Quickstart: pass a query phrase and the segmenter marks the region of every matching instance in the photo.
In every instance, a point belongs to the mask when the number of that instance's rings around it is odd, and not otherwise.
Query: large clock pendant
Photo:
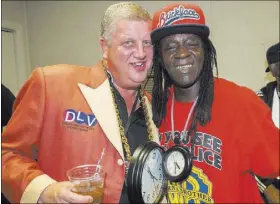
[[[192,166],[192,155],[187,147],[179,146],[180,145],[175,145],[166,151],[163,157],[163,163],[164,173],[167,179],[172,182],[180,182],[187,179],[190,174],[191,174]]]
[[[165,194],[166,194],[167,182],[165,175],[164,176],[163,163],[164,149],[155,142],[150,141],[143,145],[138,147],[135,151],[130,162],[127,176],[127,180],[128,198],[131,203],[159,203],[162,199]]]

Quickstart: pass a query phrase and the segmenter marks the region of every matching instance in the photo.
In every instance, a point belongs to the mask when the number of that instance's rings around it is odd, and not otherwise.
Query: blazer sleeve
[[[9,200],[14,203],[36,203],[43,190],[49,185],[57,182],[42,172],[38,164],[34,159],[33,154],[35,148],[36,150],[40,141],[40,137],[44,121],[44,116],[46,100],[45,81],[42,68],[36,68],[21,89],[16,99],[14,106],[13,114],[7,126],[2,135],[2,148],[1,152],[2,158],[2,191]]]

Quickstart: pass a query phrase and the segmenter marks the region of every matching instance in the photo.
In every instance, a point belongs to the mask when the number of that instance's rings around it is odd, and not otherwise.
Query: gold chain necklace
[[[110,82],[111,95],[112,94],[113,99],[118,122],[120,132],[121,140],[123,144],[128,162],[132,161],[131,160],[131,156],[130,147],[128,143],[127,137],[125,135],[123,124],[121,119],[118,107],[116,103],[116,100],[112,86]],[[143,108],[145,120],[147,128],[148,136],[150,141],[153,141],[154,137],[153,138],[151,124],[149,119],[148,110],[145,101],[144,96],[144,92],[142,86],[140,86],[140,90],[141,104]],[[107,73],[106,67],[105,70]],[[108,80],[110,80],[109,78]]]

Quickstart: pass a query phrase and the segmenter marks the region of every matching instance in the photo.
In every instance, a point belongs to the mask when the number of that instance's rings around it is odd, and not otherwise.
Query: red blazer
[[[77,165],[97,163],[104,147],[106,152],[101,162],[107,174],[105,185],[104,203],[118,203],[120,198],[124,180],[124,157],[117,119],[108,80],[100,62],[93,67],[87,67],[67,65],[59,65],[40,68],[36,68],[19,93],[15,102],[13,115],[2,136],[2,192],[13,202],[36,203],[43,190],[52,183],[67,180],[66,171]],[[159,142],[157,129],[151,121],[155,142]],[[145,98],[151,120],[151,106],[146,96]],[[38,163],[33,160],[36,149],[38,149]]]

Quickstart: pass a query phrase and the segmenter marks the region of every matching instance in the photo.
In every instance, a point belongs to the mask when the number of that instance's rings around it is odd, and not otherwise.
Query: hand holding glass
[[[104,187],[105,173],[103,169],[100,165],[90,165],[86,165],[78,166],[71,169],[67,171],[67,176],[70,181],[74,184],[72,191],[78,194],[83,195],[88,195],[92,197],[93,199],[93,203],[102,203],[104,194]]]

